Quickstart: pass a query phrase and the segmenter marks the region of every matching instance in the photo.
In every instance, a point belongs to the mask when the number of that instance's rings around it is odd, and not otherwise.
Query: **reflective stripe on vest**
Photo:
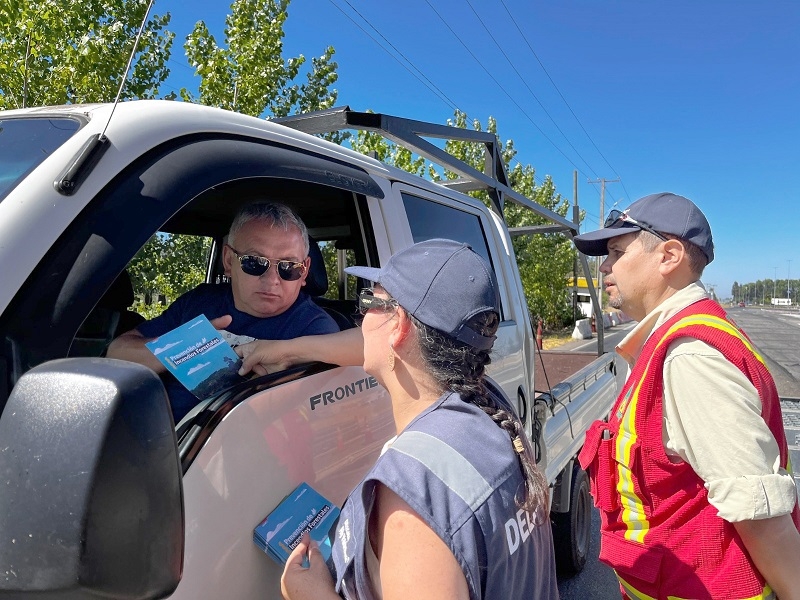
[[[637,600],[656,600],[655,598],[637,590],[630,584],[623,579],[617,574],[617,577],[627,596],[632,599]],[[765,584],[764,588],[760,594],[746,598],[740,600],[776,600],[776,596],[769,586]],[[666,600],[692,600],[676,596],[668,595]]]
[[[622,413],[615,449],[618,466],[617,491],[619,496],[621,511],[620,517],[626,527],[624,534],[625,539],[643,543],[650,527],[642,499],[637,494],[631,474],[632,470],[631,452],[638,438],[636,423],[640,391],[652,364],[648,362],[633,390],[623,402],[618,413]],[[665,340],[681,329],[698,325],[711,327],[722,331],[740,340],[756,359],[765,364],[763,359],[744,335],[728,321],[709,314],[696,314],[681,319],[670,328],[656,345],[650,357],[650,362]],[[645,600],[648,596],[640,596]]]
[[[474,513],[492,493],[492,488],[489,484],[471,463],[458,452],[442,440],[421,431],[406,431],[391,444],[390,449],[408,456],[422,463],[453,492],[461,498]]]

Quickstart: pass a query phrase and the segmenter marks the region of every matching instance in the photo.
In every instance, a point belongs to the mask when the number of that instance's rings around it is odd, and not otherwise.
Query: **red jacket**
[[[663,409],[663,366],[669,346],[677,339],[687,337],[701,340],[718,350],[752,382],[758,392],[762,406],[762,416],[779,445],[781,466],[791,470],[779,401],[774,382],[764,362],[744,333],[728,320],[722,307],[710,300],[702,300],[681,311],[656,330],[647,341],[612,411],[609,422],[595,422],[587,433],[586,442],[579,456],[582,467],[589,471],[595,503],[601,510],[601,559],[615,569],[622,585],[632,598],[681,599],[768,598],[772,592],[753,564],[734,526],[716,515],[717,510],[709,504],[704,482],[685,461],[674,462],[666,455],[662,437]],[[800,509],[796,503],[792,514],[796,527],[800,528]]]

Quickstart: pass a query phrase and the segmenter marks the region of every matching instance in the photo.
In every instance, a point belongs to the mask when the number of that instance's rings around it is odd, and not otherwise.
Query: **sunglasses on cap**
[[[614,209],[610,211],[604,223],[604,228],[612,227],[617,221],[621,221],[629,223],[637,227],[654,235],[664,241],[668,241],[668,238],[654,229],[650,226],[634,219],[627,214],[627,212]]]
[[[228,246],[238,259],[242,270],[245,274],[258,277],[262,275],[268,271],[274,262],[279,276],[283,281],[295,281],[301,278],[306,269],[305,263],[288,260],[281,260],[271,259],[255,255],[240,254],[232,246]]]
[[[395,299],[389,297],[388,299],[376,297],[373,289],[368,288],[363,290],[359,293],[358,300],[358,310],[361,316],[364,316],[369,310],[374,309],[388,310],[392,308],[397,308],[399,305]]]

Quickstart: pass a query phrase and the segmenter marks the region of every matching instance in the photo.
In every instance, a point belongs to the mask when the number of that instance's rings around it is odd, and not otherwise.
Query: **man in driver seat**
[[[259,201],[243,206],[234,218],[223,251],[224,272],[230,279],[230,284],[201,284],[178,298],[159,316],[119,336],[109,347],[107,356],[139,363],[149,367],[161,375],[166,369],[144,344],[203,314],[214,324],[233,347],[259,338],[278,340],[340,331],[335,321],[302,290],[309,272],[310,263],[307,227],[291,208],[282,204]],[[169,374],[165,384],[169,397],[176,424],[200,401]]]

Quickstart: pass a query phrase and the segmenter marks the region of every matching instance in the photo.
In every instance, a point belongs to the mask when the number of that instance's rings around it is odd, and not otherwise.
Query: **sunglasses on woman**
[[[361,316],[364,316],[369,310],[374,309],[388,310],[399,306],[398,302],[392,298],[386,299],[374,296],[374,290],[368,288],[363,290],[359,293],[358,300],[358,310]]]
[[[614,209],[610,211],[604,223],[604,227],[608,228],[614,225],[617,221],[621,221],[629,223],[637,227],[654,235],[664,241],[669,241],[665,236],[646,224],[636,220],[629,216],[626,212]]]
[[[268,271],[274,262],[279,276],[283,281],[295,281],[301,278],[306,269],[305,263],[296,261],[271,259],[255,255],[240,254],[232,246],[228,246],[238,259],[242,270],[246,274],[258,277],[262,275]]]

